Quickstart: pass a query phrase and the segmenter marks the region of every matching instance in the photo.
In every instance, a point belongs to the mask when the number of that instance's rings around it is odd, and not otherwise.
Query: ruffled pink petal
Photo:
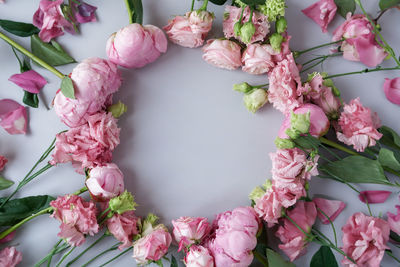
[[[322,210],[322,212],[318,210],[318,217],[324,225],[330,223],[328,219],[325,215],[326,214],[329,218],[333,222],[336,218],[342,211],[345,207],[346,206],[344,202],[336,200],[330,200],[322,198],[314,198],[313,201],[318,209]]]
[[[27,113],[25,107],[19,104],[15,101],[10,99],[4,99],[0,101],[0,126],[4,128],[8,133],[13,134],[26,134],[27,124]]]
[[[322,31],[323,32],[327,32],[327,28],[328,24],[332,21],[336,13],[337,9],[337,7],[333,0],[321,0],[302,10],[303,13],[314,21],[321,27]]]
[[[395,104],[400,105],[400,77],[392,79],[385,78],[384,86],[383,86],[386,97],[389,101]]]
[[[380,203],[384,203],[392,193],[391,191],[379,190],[368,190],[366,191],[361,191],[359,195],[359,198],[362,202],[371,204]]]
[[[47,82],[40,74],[33,70],[30,70],[19,74],[15,74],[10,77],[9,80],[25,90],[25,91],[36,94],[40,92],[40,91],[44,86]]]
[[[369,38],[368,38],[358,37],[360,38],[356,38],[348,39],[345,41],[354,46],[359,56],[359,60],[364,64],[369,67],[375,67],[381,63],[382,63],[385,58],[386,58],[388,54],[386,53],[384,49],[377,44],[373,43],[375,42]]]

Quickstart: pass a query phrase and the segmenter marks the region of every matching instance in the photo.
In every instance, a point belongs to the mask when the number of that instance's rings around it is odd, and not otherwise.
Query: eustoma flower
[[[86,185],[90,193],[93,198],[99,201],[105,201],[121,194],[124,190],[124,178],[122,173],[116,164],[108,163],[102,166],[98,166],[90,170],[89,177],[86,181]]]
[[[390,79],[385,79],[384,85],[383,88],[387,99],[391,102],[395,104],[400,105],[400,77],[396,77],[398,78]]]
[[[176,241],[179,245],[179,249],[193,244],[200,241],[207,235],[210,230],[210,227],[207,218],[197,217],[198,218],[186,217],[182,217],[172,221],[173,227],[173,236]]]
[[[133,237],[138,234],[138,224],[139,218],[135,216],[134,211],[127,211],[121,214],[116,213],[109,219],[107,219],[106,224],[109,232],[118,240],[123,243],[119,247],[119,249],[130,247],[132,244]]]
[[[26,134],[27,128],[27,113],[26,108],[15,101],[10,99],[2,99],[0,102],[0,125],[10,134]]]
[[[322,31],[323,32],[327,32],[327,28],[328,24],[332,21],[335,16],[337,9],[337,7],[334,1],[335,0],[321,0],[302,10],[303,13],[314,21],[321,27]]]
[[[208,40],[206,44],[202,49],[204,53],[202,58],[208,63],[218,67],[230,70],[234,70],[242,65],[241,60],[241,47],[236,43],[232,41],[228,40],[210,39],[212,40]]]
[[[263,74],[268,72],[272,70],[275,65],[275,63],[272,56],[278,54],[270,45],[266,44],[260,44],[256,43],[254,44],[249,44],[244,52],[242,56],[242,61],[243,65],[242,70],[251,74]]]
[[[206,248],[202,246],[197,245],[193,245],[190,247],[190,251],[186,254],[184,261],[187,267],[214,267],[214,260],[212,256],[210,255],[210,251]]]
[[[5,267],[14,267],[19,264],[22,260],[22,253],[16,250],[15,247],[5,247],[4,249],[0,250],[0,266]]]

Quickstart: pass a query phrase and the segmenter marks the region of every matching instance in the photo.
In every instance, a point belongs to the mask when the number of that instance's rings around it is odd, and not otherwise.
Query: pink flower
[[[121,29],[110,37],[107,42],[106,47],[107,54],[111,62],[126,68],[140,68],[155,61],[161,54],[167,52],[167,39],[162,30],[155,26],[151,25],[147,25],[143,26],[139,24],[135,23],[127,26]]]
[[[242,70],[251,74],[263,74],[271,71],[275,64],[273,60],[272,56],[277,54],[270,45],[265,44],[261,44],[255,43],[257,44],[249,44],[244,52],[242,56],[242,62],[243,66]]]
[[[14,231],[12,232],[6,236],[4,238],[0,239],[0,243],[5,243],[10,242],[14,238],[16,231]]]
[[[202,240],[208,233],[210,229],[209,222],[208,224],[207,218],[199,217],[194,218],[190,217],[181,217],[178,219],[172,221],[173,227],[173,236],[176,241],[179,245],[179,251],[182,247],[186,247]]]
[[[334,31],[332,41],[338,41],[343,38],[345,39],[341,44],[341,49],[343,52],[343,57],[348,60],[355,61],[360,61],[368,67],[374,67],[380,64],[388,55],[382,47],[377,43],[375,34],[373,32],[373,27],[365,16],[360,14],[351,16],[349,13],[345,22]]]
[[[323,224],[327,224],[331,221],[333,222],[336,218],[342,211],[345,207],[346,206],[344,202],[336,200],[330,200],[322,198],[314,198],[313,201],[318,209],[320,209],[321,211],[318,210],[318,217],[322,222]]]
[[[392,193],[391,191],[381,190],[368,190],[364,191],[361,191],[359,195],[359,198],[362,202],[371,204],[378,203],[384,203],[391,194]]]
[[[107,228],[114,237],[122,243],[119,247],[120,250],[132,246],[132,241],[134,236],[138,234],[138,229],[137,225],[139,218],[135,216],[133,211],[128,211],[122,214],[115,213],[111,218],[106,221]]]
[[[96,22],[97,20],[95,14],[96,9],[97,11],[97,7],[88,4],[82,1],[78,0],[78,4],[76,1],[72,2],[73,10],[76,21],[81,24],[91,22]]]
[[[394,214],[390,212],[387,212],[387,220],[389,224],[390,228],[390,230],[394,232],[399,235],[400,235],[400,205],[397,205],[395,206],[397,210],[397,214]]]
[[[400,105],[400,77],[392,79],[390,79],[386,78],[384,84],[383,88],[387,99],[391,102],[395,104]]]
[[[97,201],[105,201],[117,196],[121,194],[124,190],[124,177],[122,173],[116,164],[112,163],[108,163],[102,166],[98,166],[90,170],[89,177],[86,181],[86,185],[92,197]]]
[[[2,99],[0,102],[0,125],[10,134],[26,134],[27,128],[27,113],[26,108],[15,101],[10,99]]]
[[[198,47],[202,45],[208,33],[211,29],[213,20],[213,15],[207,11],[193,11],[185,14],[185,16],[177,16],[172,20],[170,20],[168,25],[163,28],[166,32],[169,38],[172,42],[182,46],[191,48]]]
[[[190,251],[186,254],[184,261],[187,267],[214,267],[214,260],[210,253],[208,249],[202,246],[197,245],[193,245],[190,247]]]
[[[327,32],[327,28],[328,24],[332,21],[335,15],[337,10],[337,6],[333,0],[321,0],[304,9],[302,11],[305,15],[315,21],[321,28],[323,33]]]
[[[294,109],[302,104],[303,100],[300,94],[296,91],[301,88],[301,79],[299,74],[299,70],[293,58],[293,54],[289,54],[285,59],[278,63],[269,75],[269,79],[270,83],[268,93],[269,93],[268,98],[275,108],[284,113],[287,113]]]
[[[230,70],[234,70],[242,65],[241,60],[241,48],[238,44],[234,42],[229,40],[211,39],[212,40],[208,40],[206,44],[202,49],[204,53],[202,57],[208,63],[217,67],[226,69]]]
[[[372,112],[370,109],[363,106],[358,98],[352,100],[349,104],[345,104],[338,123],[341,129],[341,133],[339,130],[337,133],[337,137],[339,141],[343,142],[348,145],[353,145],[354,149],[360,152],[364,151],[366,147],[375,145],[377,140],[379,140],[383,135],[376,130],[380,127],[380,122],[379,118],[376,113]]]
[[[7,163],[8,162],[7,158],[1,155],[0,156],[0,171],[2,171]]]
[[[167,252],[170,245],[172,241],[172,237],[166,228],[162,225],[157,225],[151,233],[143,237],[136,241],[133,245],[133,257],[137,263],[143,265],[148,263],[148,261],[156,261],[162,258]]]
[[[96,207],[94,203],[84,201],[80,196],[72,195],[66,195],[62,197],[59,197],[55,200],[50,202],[50,205],[55,209],[51,216],[61,222],[60,229],[61,230],[58,236],[64,239],[72,246],[81,246],[85,240],[84,235],[93,235],[99,231],[99,225],[97,224],[96,213]]]
[[[39,93],[40,91],[44,86],[47,82],[40,74],[33,70],[30,70],[19,74],[15,74],[10,77],[9,80],[25,90],[26,91],[35,94]]]
[[[307,238],[305,234],[299,229],[290,221],[286,217],[283,221],[283,226],[280,226],[275,235],[280,239],[283,244],[279,244],[279,248],[283,250],[286,255],[293,261],[297,258],[305,253],[307,244]],[[310,234],[312,225],[315,223],[317,212],[314,202],[309,202],[299,201],[296,205],[294,209],[287,212],[287,216],[291,218],[298,226],[306,232]]]
[[[223,30],[224,34],[227,39],[234,37],[241,41],[240,36],[235,36],[234,31],[234,24],[239,21],[242,9],[237,7],[231,6],[226,6],[225,10],[225,14],[223,24]],[[250,44],[258,41],[263,41],[269,32],[269,25],[267,16],[264,15],[258,11],[254,11],[252,19],[252,23],[254,24],[256,30],[254,34],[251,39]],[[248,22],[250,17],[250,8],[246,7],[244,11],[242,19],[242,23]]]
[[[22,253],[16,250],[15,247],[5,247],[4,249],[0,250],[0,266],[5,267],[14,267],[19,264],[22,260]]]
[[[61,0],[52,1],[48,0],[41,0],[38,9],[35,13],[33,17],[33,24],[40,29],[39,38],[44,42],[50,42],[54,37],[60,36],[64,34],[64,29],[72,33],[74,32],[73,25],[69,21],[65,19],[62,13],[61,5],[65,1]]]
[[[349,259],[345,258],[341,261],[343,265],[351,267],[379,267],[386,249],[390,248],[386,245],[389,239],[390,229],[389,224],[382,219],[368,216],[360,212],[358,212],[351,216],[342,228],[343,234],[343,246],[342,250],[350,257],[355,260],[357,264],[352,263]]]
[[[276,64],[285,59],[289,56],[288,55],[292,53],[290,49],[289,44],[291,37],[289,34],[288,36],[286,32],[285,34],[281,34],[284,36],[284,40],[281,44],[281,51],[277,54],[272,55],[272,58],[275,63]]]

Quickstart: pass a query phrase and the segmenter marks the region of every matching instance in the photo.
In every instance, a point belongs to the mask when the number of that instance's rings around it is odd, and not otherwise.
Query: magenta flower
[[[318,209],[318,217],[324,225],[325,224],[329,224],[329,223],[334,221],[338,215],[342,212],[345,207],[346,206],[344,202],[337,200],[330,200],[322,198],[315,198],[311,201],[313,201]]]
[[[8,162],[7,158],[1,155],[0,156],[0,171],[2,171],[7,163]]]
[[[0,102],[0,125],[10,134],[26,134],[27,128],[27,113],[26,108],[15,101],[10,99],[2,99]]]
[[[399,77],[392,79],[387,79],[386,77],[383,88],[387,99],[391,102],[395,104],[400,105],[400,77]]]
[[[0,239],[0,243],[5,243],[10,242],[14,238],[16,231],[14,231],[12,232],[6,236],[4,238]]]
[[[400,205],[396,205],[397,214],[394,214],[390,212],[387,212],[387,220],[390,226],[391,231],[395,232],[398,235],[400,235]]]
[[[321,0],[302,10],[303,13],[317,23],[321,28],[323,33],[327,32],[327,28],[328,24],[332,21],[335,16],[337,9],[337,7],[334,1],[335,0]]]
[[[5,247],[4,249],[0,250],[0,266],[9,267],[14,267],[19,264],[22,260],[22,253],[16,250],[15,247]]]

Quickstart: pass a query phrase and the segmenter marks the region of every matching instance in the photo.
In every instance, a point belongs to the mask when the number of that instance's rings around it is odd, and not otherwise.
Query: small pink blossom
[[[15,101],[10,99],[2,99],[0,102],[0,126],[4,128],[9,134],[26,134],[27,128],[27,113],[26,108]]]
[[[327,28],[328,24],[332,21],[335,16],[337,9],[337,7],[334,1],[335,0],[321,0],[302,10],[303,13],[317,23],[321,28],[323,33],[327,32]]]
[[[242,65],[241,60],[241,48],[238,44],[234,42],[229,40],[212,39],[208,40],[206,44],[202,49],[204,53],[202,57],[208,63],[217,67],[232,70],[236,69]]]
[[[132,246],[132,241],[134,236],[138,234],[138,222],[139,218],[134,215],[134,211],[128,211],[121,214],[116,213],[109,219],[107,219],[106,224],[108,229],[113,236],[122,243],[119,247],[120,250]]]
[[[267,44],[261,44],[255,43],[257,44],[249,44],[244,52],[242,56],[242,62],[243,66],[242,70],[251,74],[263,74],[271,71],[275,64],[273,60],[272,56],[278,54],[271,46]]]
[[[395,104],[400,105],[400,77],[396,77],[398,78],[390,79],[386,78],[384,84],[383,88],[387,99],[391,102]]]
[[[190,251],[186,254],[184,261],[187,267],[214,267],[214,260],[210,253],[208,249],[202,246],[197,245],[193,245],[190,247]]]
[[[346,206],[344,202],[337,200],[330,200],[323,198],[314,198],[313,201],[318,209],[318,217],[322,222],[324,224],[329,224],[329,223],[334,221],[338,215],[342,212],[345,207]]]
[[[178,219],[172,221],[173,227],[173,236],[175,240],[179,245],[179,251],[182,247],[186,247],[200,241],[207,235],[210,230],[210,226],[206,218],[200,217],[181,217]]]
[[[22,260],[22,253],[18,251],[17,251],[15,247],[5,247],[4,249],[0,250],[0,266],[5,267],[14,267],[19,264]]]
[[[117,196],[121,194],[124,190],[124,178],[123,174],[115,163],[108,163],[102,166],[98,166],[90,170],[89,177],[85,182],[88,189],[92,197],[97,201],[105,201]]]
[[[380,203],[384,203],[391,194],[392,193],[391,191],[381,190],[368,190],[364,191],[361,191],[359,195],[359,198],[362,202],[371,204]]]
[[[337,131],[337,137],[339,141],[343,142],[348,145],[353,145],[354,149],[359,152],[363,152],[368,146],[374,146],[377,140],[379,140],[383,135],[376,130],[381,126],[378,115],[362,105],[359,98],[357,98],[352,100],[349,104],[345,104],[338,123],[340,127],[341,131]]]
[[[33,70],[30,70],[19,74],[15,74],[10,77],[9,80],[25,90],[26,91],[35,94],[39,93],[40,91],[44,86],[47,82],[40,74]]]
[[[7,158],[1,155],[0,156],[0,171],[2,171],[7,163],[8,162]]]
[[[360,212],[358,212],[351,216],[342,228],[343,234],[343,246],[342,250],[358,264],[355,264],[347,258],[342,259],[342,265],[350,267],[379,267],[386,249],[390,249],[387,245],[389,238],[390,230],[389,223],[379,218],[368,216]]]
[[[162,30],[155,26],[151,25],[146,25],[144,26],[134,23],[124,27],[117,32],[111,35],[106,44],[106,51],[110,61],[125,68],[140,68],[155,61],[161,54],[167,52],[167,39]]]

